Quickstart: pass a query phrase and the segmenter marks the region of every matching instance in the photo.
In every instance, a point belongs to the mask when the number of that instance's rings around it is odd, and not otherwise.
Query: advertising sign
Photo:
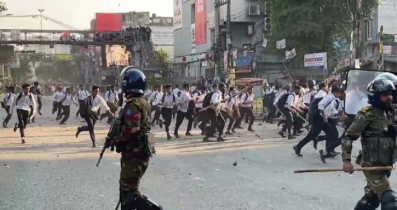
[[[383,54],[392,54],[392,47],[390,46],[383,46]]]
[[[122,29],[122,14],[108,13],[96,13],[96,31],[121,31]]]
[[[251,67],[251,63],[252,59],[251,57],[237,57],[234,61],[234,67]]]
[[[304,67],[324,67],[324,69],[327,69],[327,53],[325,52],[321,53],[317,53],[309,54],[304,55]]]
[[[155,45],[168,45],[172,46],[174,42],[173,33],[173,28],[169,26],[152,26],[150,27],[152,31],[151,36],[152,40]]]
[[[196,44],[194,43],[196,43],[195,39],[196,41],[195,24],[194,22],[192,25],[191,23],[191,53],[196,53]]]
[[[207,43],[206,36],[206,20],[207,22],[206,13],[206,0],[195,0],[195,16],[196,24],[195,22],[196,31],[195,29],[196,35],[196,45],[204,44]]]
[[[182,27],[182,0],[172,0],[174,1],[173,8],[174,13],[173,16],[173,30],[181,29]]]
[[[106,51],[107,67],[114,65],[121,66],[128,66],[129,64],[129,62],[130,52],[126,51],[126,50],[125,46],[115,45],[110,45],[106,46]]]
[[[208,28],[213,29],[215,28],[215,11],[208,13]]]

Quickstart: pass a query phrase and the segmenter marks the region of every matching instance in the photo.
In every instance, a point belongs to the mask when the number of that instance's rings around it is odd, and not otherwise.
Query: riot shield
[[[346,114],[356,115],[363,107],[368,106],[367,89],[368,85],[376,76],[380,74],[385,73],[384,71],[369,70],[357,69],[353,69],[348,72],[346,83],[346,88],[345,93],[346,95],[345,100],[345,104],[344,106]]]

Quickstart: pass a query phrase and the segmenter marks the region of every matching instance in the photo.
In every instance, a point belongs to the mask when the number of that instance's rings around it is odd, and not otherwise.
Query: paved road
[[[293,154],[292,146],[299,140],[287,140],[279,137],[275,125],[261,124],[258,120],[253,128],[257,130],[254,134],[243,130],[232,136],[226,136],[227,141],[222,143],[214,142],[204,143],[197,129],[193,131],[194,137],[184,137],[186,124],[182,125],[179,139],[165,140],[165,132],[157,127],[153,129],[156,139],[157,156],[152,159],[148,170],[141,183],[141,191],[160,204],[167,210],[246,210],[311,210],[353,209],[356,202],[362,196],[365,180],[361,172],[351,175],[339,173],[293,174],[293,170],[309,168],[342,167],[341,158],[329,159],[327,165],[321,162],[317,151],[309,144],[302,151],[303,157],[298,157]],[[46,101],[42,116],[37,116],[37,123],[28,126],[26,144],[20,144],[19,132],[14,133],[11,128],[0,130],[0,209],[11,210],[50,210],[54,209],[71,210],[105,210],[114,209],[118,200],[118,182],[120,167],[119,160],[120,154],[107,152],[99,168],[95,167],[96,162],[101,148],[92,148],[88,134],[82,134],[76,139],[74,135],[77,126],[84,123],[74,117],[77,107],[72,107],[72,116],[67,125],[60,125],[54,120],[55,116],[50,114],[51,102]],[[101,146],[108,127],[104,122],[96,127],[97,140]],[[397,183],[396,176],[391,176],[392,187]],[[1,110],[0,119],[4,119],[5,113]],[[358,154],[358,144],[353,153]],[[15,115],[10,125],[16,121]],[[318,148],[324,148],[323,143]]]

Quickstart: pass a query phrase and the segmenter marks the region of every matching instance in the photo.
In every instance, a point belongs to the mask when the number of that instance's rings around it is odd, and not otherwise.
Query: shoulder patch
[[[364,107],[358,112],[364,114],[373,109],[373,107],[371,106],[366,106],[368,107]]]

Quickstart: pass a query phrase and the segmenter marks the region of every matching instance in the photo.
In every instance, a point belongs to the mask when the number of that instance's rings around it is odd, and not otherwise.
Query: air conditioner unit
[[[253,16],[259,16],[260,14],[260,6],[258,5],[248,5],[248,15]]]

